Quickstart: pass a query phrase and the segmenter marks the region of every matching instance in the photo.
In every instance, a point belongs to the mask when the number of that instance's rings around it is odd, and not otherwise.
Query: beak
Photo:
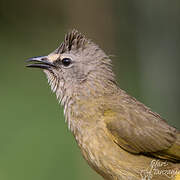
[[[52,67],[56,67],[54,64],[48,61],[48,57],[46,56],[37,56],[39,57],[28,58],[30,59],[26,60],[26,62],[32,62],[32,64],[25,65],[27,66],[25,67],[39,68],[44,69],[48,69]]]

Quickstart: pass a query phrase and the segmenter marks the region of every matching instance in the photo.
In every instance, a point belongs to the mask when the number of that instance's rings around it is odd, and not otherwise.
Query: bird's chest
[[[94,170],[101,175],[106,179],[113,179],[108,177],[112,175],[112,170],[113,164],[111,163],[116,163],[117,159],[116,160],[116,155],[118,151],[117,145],[115,145],[110,137],[107,132],[106,125],[102,119],[102,111],[97,111],[99,107],[95,107],[96,103],[89,103],[88,105],[84,106],[73,106],[71,110],[67,119],[70,128],[73,133],[82,153],[83,157]]]
[[[79,146],[81,150],[83,156],[88,163],[93,169],[104,177],[108,176],[107,175],[107,172],[111,163],[108,161],[109,153],[109,149],[111,149],[113,144],[112,143],[102,128],[95,128],[83,135],[76,136],[76,139]]]

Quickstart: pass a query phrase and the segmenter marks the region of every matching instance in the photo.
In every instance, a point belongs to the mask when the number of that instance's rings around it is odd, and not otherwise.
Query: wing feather
[[[148,108],[133,98],[129,98],[129,99],[120,103],[115,104],[108,104],[104,112],[104,119],[107,128],[115,143],[119,145],[122,148],[132,153],[139,154],[151,154],[151,155],[167,159],[180,159],[180,136],[175,128],[167,124],[158,114],[154,113]]]

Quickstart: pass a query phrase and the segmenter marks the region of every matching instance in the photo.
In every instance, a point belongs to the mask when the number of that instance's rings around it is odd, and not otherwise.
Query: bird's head
[[[40,56],[31,58],[26,61],[31,62],[33,64],[28,64],[27,67],[42,68],[47,76],[47,77],[52,89],[56,94],[61,101],[64,96],[72,95],[72,93],[77,93],[81,89],[85,90],[87,94],[92,89],[100,89],[99,86],[105,86],[109,82],[114,82],[114,76],[111,65],[111,61],[107,55],[95,44],[91,41],[85,38],[85,36],[80,33],[76,30],[73,30],[66,35],[64,40],[58,48],[53,52],[46,56]]]

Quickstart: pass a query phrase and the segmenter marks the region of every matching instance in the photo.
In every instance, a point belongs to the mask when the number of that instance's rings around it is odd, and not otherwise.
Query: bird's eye
[[[72,62],[73,61],[69,58],[63,58],[62,60],[62,64],[66,67],[68,67]]]

